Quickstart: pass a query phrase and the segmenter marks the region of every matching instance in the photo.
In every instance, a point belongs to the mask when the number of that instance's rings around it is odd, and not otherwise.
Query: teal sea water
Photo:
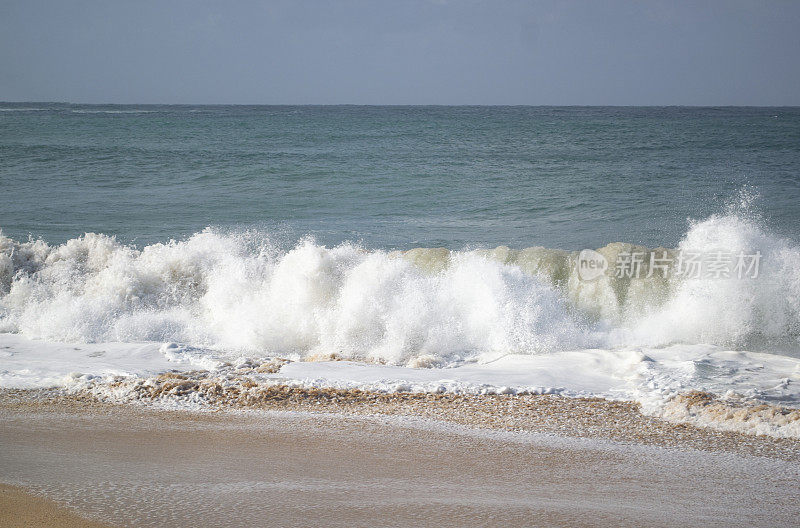
[[[324,385],[462,391],[538,391],[635,399],[652,412],[699,424],[708,419],[723,428],[800,438],[800,422],[787,422],[782,412],[720,425],[716,416],[695,416],[673,397],[690,389],[796,406],[800,400],[800,108],[645,108],[110,106],[22,103],[0,105],[0,387],[59,386],[103,389],[105,383],[127,375],[135,394],[136,380],[173,368],[213,370],[280,357],[301,360],[345,359],[372,364],[293,362],[279,374]],[[617,267],[638,253],[644,269],[635,275]],[[581,250],[598,266],[589,278],[583,272]],[[684,255],[698,257],[695,275],[680,266]]]
[[[57,244],[89,232],[104,233],[138,246],[187,237],[209,226],[227,229],[259,229],[287,246],[308,234],[326,246],[352,240],[369,248],[406,249],[422,246],[451,248],[508,246],[515,248],[534,246],[568,249],[597,248],[615,241],[674,247],[688,229],[688,219],[703,219],[720,211],[745,186],[760,197],[755,205],[774,233],[797,239],[800,228],[800,108],[365,107],[355,106],[110,106],[28,103],[0,104],[0,227],[5,235],[20,240],[32,236]]]

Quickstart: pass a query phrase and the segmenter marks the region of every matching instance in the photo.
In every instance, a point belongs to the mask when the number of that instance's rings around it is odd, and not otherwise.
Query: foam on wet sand
[[[615,430],[621,439],[630,419],[656,423],[622,404],[551,396],[509,397],[496,396],[360,395],[321,391],[317,394],[285,389],[258,409],[217,412],[164,411],[147,406],[109,404],[69,395],[45,398],[27,391],[5,392],[1,399],[0,458],[3,480],[32,489],[93,517],[124,526],[218,525],[237,526],[361,525],[478,526],[495,523],[507,526],[615,526],[633,524],[657,526],[790,524],[798,514],[799,445],[793,441],[711,432],[678,425],[619,443],[605,433]],[[583,439],[556,435],[567,413],[573,417],[570,430],[586,433]],[[654,438],[675,438],[679,447],[668,447]],[[527,419],[513,425],[507,420],[521,416]]]

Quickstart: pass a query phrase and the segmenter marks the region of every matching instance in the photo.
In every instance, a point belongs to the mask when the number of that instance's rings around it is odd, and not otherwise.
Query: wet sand
[[[84,519],[72,511],[51,501],[32,494],[23,489],[0,484],[0,526],[8,528],[51,527],[74,528],[109,528],[109,525]]]
[[[598,398],[578,398],[541,394],[470,394],[395,392],[386,393],[353,389],[308,388],[258,382],[246,376],[236,375],[223,381],[207,377],[207,370],[191,373],[167,373],[146,379],[126,379],[68,393],[61,390],[20,390],[0,391],[0,405],[35,406],[42,401],[58,401],[65,405],[83,407],[106,403],[124,403],[215,410],[237,410],[246,409],[333,413],[354,416],[410,416],[472,427],[505,431],[549,433],[554,435],[605,439],[666,447],[675,447],[758,455],[800,461],[800,440],[720,430],[673,422],[642,414],[638,403],[631,401],[615,401]],[[715,407],[715,400],[704,393],[694,392],[677,399],[706,411]],[[760,420],[760,414],[727,407],[720,414],[737,423]],[[800,420],[800,411],[772,408],[780,419]]]
[[[394,416],[349,416],[261,410],[202,413],[160,411],[127,405],[79,404],[63,401],[26,405],[0,404],[0,481],[25,487],[92,518],[120,526],[488,526],[721,526],[792,525],[800,513],[800,468],[797,461],[719,451],[624,443],[598,438],[571,439],[542,433],[482,430],[427,420]]]

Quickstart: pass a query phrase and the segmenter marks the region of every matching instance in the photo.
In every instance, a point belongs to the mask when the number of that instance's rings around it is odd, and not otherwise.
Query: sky
[[[58,101],[84,103],[311,104],[700,105],[800,105],[800,1],[561,1],[454,0],[230,1],[0,0],[0,101]]]

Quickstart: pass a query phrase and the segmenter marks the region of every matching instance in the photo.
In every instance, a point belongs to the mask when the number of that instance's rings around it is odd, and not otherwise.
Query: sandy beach
[[[353,403],[349,412],[311,412],[317,403],[291,404],[291,398],[271,407],[210,412],[167,411],[136,405],[112,405],[67,397],[44,400],[19,392],[3,394],[0,407],[0,474],[3,481],[56,502],[27,502],[42,526],[62,526],[62,517],[42,514],[55,504],[86,518],[119,526],[410,526],[483,526],[494,523],[509,526],[739,526],[792,524],[799,512],[800,449],[796,442],[707,432],[689,427],[679,427],[681,441],[670,447],[643,437],[623,439],[624,406],[608,407],[597,424],[611,424],[618,437],[611,440],[602,425],[576,427],[582,438],[553,433],[555,423],[582,408],[587,416],[595,403],[553,398],[540,402],[537,421],[520,412],[516,429],[461,424],[414,413],[414,404],[384,404],[382,414]],[[477,411],[486,401],[458,401],[464,416],[481,417]],[[425,403],[427,409],[445,414],[449,404]],[[667,423],[657,437],[669,438]]]
[[[8,528],[17,527],[21,528],[35,526],[46,527],[81,528],[101,528],[110,526],[106,524],[85,519],[74,512],[53,502],[33,494],[21,488],[0,484],[0,526]]]

